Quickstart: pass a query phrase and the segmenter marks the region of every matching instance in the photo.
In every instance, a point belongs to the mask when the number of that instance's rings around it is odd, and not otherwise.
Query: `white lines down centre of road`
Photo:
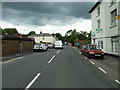
[[[48,63],[49,63],[55,58],[55,54],[49,61]]]
[[[119,85],[120,83],[120,81],[116,80],[115,80]]]
[[[38,73],[35,77],[28,85],[24,90],[28,90],[36,80],[40,75],[40,73]]]
[[[59,50],[56,52],[59,53]]]
[[[102,72],[107,73],[107,72],[100,67],[98,67]]]

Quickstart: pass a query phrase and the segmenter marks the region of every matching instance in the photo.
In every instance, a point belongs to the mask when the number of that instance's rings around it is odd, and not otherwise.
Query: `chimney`
[[[40,34],[42,34],[42,31],[40,31]]]

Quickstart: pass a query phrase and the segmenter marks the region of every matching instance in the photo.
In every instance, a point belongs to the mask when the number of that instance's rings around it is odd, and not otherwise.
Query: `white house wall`
[[[117,12],[119,16],[120,14],[120,2],[118,3],[113,4],[115,5],[110,6],[110,2],[101,2],[100,5],[100,14],[98,17],[97,14],[98,16],[97,12],[97,8],[99,5],[92,11],[91,16],[92,22],[91,20],[92,24],[92,33],[95,32],[95,38],[94,36],[95,40],[95,43],[93,41],[93,36],[91,42],[92,44],[97,44],[98,46],[98,41],[103,41],[103,50],[106,54],[107,53],[111,54],[112,52],[112,45],[111,38],[115,36],[118,36],[118,34],[120,35],[120,20],[119,23],[117,25],[112,27],[111,24],[111,12],[116,9],[117,9]],[[101,23],[100,28],[103,30],[101,31],[96,31],[97,27],[98,29],[97,21],[99,18]],[[120,37],[119,38],[119,46],[120,46]],[[119,51],[120,51],[120,47],[119,47]]]
[[[55,38],[50,36],[51,37],[48,36],[46,37],[33,37],[35,38],[35,42],[40,42],[40,41],[44,42],[48,42],[55,43]],[[44,39],[43,40],[43,38],[44,38]]]

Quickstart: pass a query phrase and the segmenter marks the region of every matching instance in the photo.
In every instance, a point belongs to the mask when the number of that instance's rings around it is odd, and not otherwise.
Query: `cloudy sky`
[[[92,6],[93,6],[95,2],[2,2],[2,19],[1,26],[3,29],[6,28],[16,28],[20,34],[26,34],[30,32],[30,31],[34,31],[38,34],[41,30],[44,33],[56,33],[58,32],[64,35],[66,31],[73,29],[75,29],[78,31],[85,31],[90,32],[91,28],[91,24],[90,15],[88,12]]]

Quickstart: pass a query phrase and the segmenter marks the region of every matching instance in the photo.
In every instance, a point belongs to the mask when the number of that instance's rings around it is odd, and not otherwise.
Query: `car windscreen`
[[[93,50],[97,50],[97,46],[93,45],[90,45],[89,47],[88,45],[88,49]]]
[[[55,45],[62,45],[62,42],[55,42]]]

